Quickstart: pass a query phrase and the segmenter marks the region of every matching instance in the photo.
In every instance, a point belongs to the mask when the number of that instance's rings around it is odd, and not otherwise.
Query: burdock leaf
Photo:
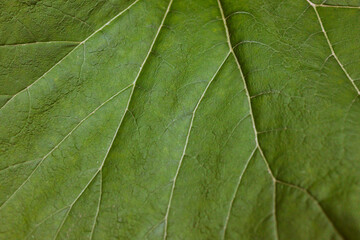
[[[217,0],[121,0],[103,1],[4,0],[0,4],[0,239],[8,240],[31,239],[221,239],[358,239],[360,235],[360,20],[360,2],[356,0],[307,1]]]

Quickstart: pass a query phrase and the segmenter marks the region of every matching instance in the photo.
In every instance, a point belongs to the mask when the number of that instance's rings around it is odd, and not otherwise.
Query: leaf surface
[[[259,1],[204,0],[194,1],[163,0],[75,1],[7,1],[0,2],[0,45],[0,239],[357,239],[360,235],[360,132],[359,69],[360,3],[355,0],[350,1],[330,0],[323,2],[301,0],[291,1]]]

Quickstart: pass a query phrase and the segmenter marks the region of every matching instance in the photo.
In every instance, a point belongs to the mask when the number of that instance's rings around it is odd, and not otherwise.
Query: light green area
[[[303,0],[289,1],[178,0],[56,1],[9,1],[0,2],[0,160],[0,239],[102,239],[282,239],[358,239],[360,235],[360,67],[360,8],[356,1],[330,0],[324,3],[336,6],[324,6]]]

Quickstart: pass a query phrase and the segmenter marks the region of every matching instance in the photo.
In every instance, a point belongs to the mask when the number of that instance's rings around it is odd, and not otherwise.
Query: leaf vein
[[[170,0],[168,7],[159,26],[154,38],[149,49],[145,58],[141,65],[136,77],[132,84],[131,83],[132,88],[127,104],[121,119],[113,137],[106,152],[105,156],[99,168],[81,192],[72,204],[73,205],[79,198],[82,194],[88,187],[93,180],[102,169],[104,165],[115,140],[119,130],[122,125],[124,119],[129,107],[136,85],[138,79],[143,69],[143,68],[149,57],[161,30],[164,24],[166,18],[170,9],[173,0]],[[96,211],[100,211],[100,209],[99,209]],[[66,214],[65,219],[67,216]],[[99,207],[100,208],[100,204]]]
[[[0,210],[4,207],[15,194],[28,182],[31,177],[37,170],[48,156],[58,148],[67,138],[71,136],[71,134],[96,112],[107,103],[126,90],[131,86],[134,84],[131,84],[121,90],[108,99],[96,108],[89,114],[78,123],[64,138],[47,153],[39,162],[34,169],[27,178],[15,191],[0,207]],[[26,163],[27,162],[22,162],[22,164]],[[33,161],[35,160],[30,160]]]
[[[116,15],[106,23],[94,32],[81,42],[77,45],[68,53],[55,64],[48,70],[42,75],[27,87],[15,94],[3,105],[0,109],[1,110],[19,94],[32,86],[46,75],[53,69],[58,65],[65,59],[81,45],[88,41],[90,38],[103,29],[112,22],[120,16],[127,11],[140,0],[136,0],[133,2],[126,8]]]
[[[0,45],[0,47],[9,47],[26,46],[40,44],[79,44],[82,42],[74,41],[48,41],[40,42],[42,41],[38,41],[34,42],[24,43],[8,44]]]
[[[255,147],[251,153],[240,175],[239,176],[232,198],[230,202],[228,211],[226,216],[224,225],[222,233],[222,238],[220,239],[224,240],[229,220],[234,202],[234,201],[236,197],[245,172],[247,169],[249,164],[255,153],[257,149],[257,147]]]
[[[317,7],[320,6],[313,3],[309,0],[306,0],[313,8],[315,12],[320,26],[325,38],[327,42],[331,52],[333,56],[336,60],[339,65],[346,76],[350,81],[353,86],[357,92],[358,95],[360,95],[360,91],[356,84],[347,71],[344,66],[339,59],[336,54],[331,43],[326,31],[324,27],[320,16],[317,10]]]
[[[100,206],[102,198],[102,190],[103,180],[102,169],[100,172],[101,175],[100,180],[100,190],[98,203],[96,211],[96,215],[95,216],[93,225],[91,231],[89,240],[92,240],[94,232],[96,225],[97,220],[100,208]]]
[[[221,0],[217,0],[224,26],[226,35],[229,48],[234,58],[241,76],[246,94],[248,102],[249,109],[249,113],[251,117],[252,122],[252,126],[254,131],[255,138],[256,148],[258,148],[261,155],[266,165],[268,171],[273,181],[274,188],[273,189],[273,209],[275,229],[275,239],[279,239],[277,226],[276,209],[276,179],[273,174],[268,162],[264,155],[264,154],[260,146],[258,139],[258,133],[256,127],[251,101],[250,95],[245,78],[243,73],[238,59],[234,51],[231,43],[229,30],[227,25],[227,21],[222,7]]]
[[[328,215],[323,208],[318,200],[306,189],[291,183],[290,183],[280,180],[277,179],[276,182],[280,184],[288,186],[295,189],[299,190],[308,196],[309,196],[310,199],[315,202],[315,203],[318,207],[336,233],[342,238],[340,239],[344,239],[344,235],[343,237],[342,235],[335,226],[334,224],[331,220]]]
[[[185,155],[189,140],[196,112],[208,89],[211,84],[214,80],[218,74],[220,70],[228,58],[230,54],[230,52],[228,52],[226,56],[218,68],[205,88],[205,89],[198,101],[192,113],[192,117],[191,118],[189,127],[185,142],[185,143],[182,155],[179,161],[177,169],[174,177],[169,199],[167,208],[166,213],[164,217],[164,231],[163,240],[167,239],[168,219],[169,214],[172,202],[173,196],[174,191],[176,186],[176,182]]]

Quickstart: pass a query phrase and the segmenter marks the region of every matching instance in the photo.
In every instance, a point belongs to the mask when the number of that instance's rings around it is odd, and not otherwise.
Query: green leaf
[[[358,239],[360,235],[360,67],[360,0],[297,1],[169,0],[121,0],[97,1],[3,0],[0,6],[0,239],[250,239]]]

